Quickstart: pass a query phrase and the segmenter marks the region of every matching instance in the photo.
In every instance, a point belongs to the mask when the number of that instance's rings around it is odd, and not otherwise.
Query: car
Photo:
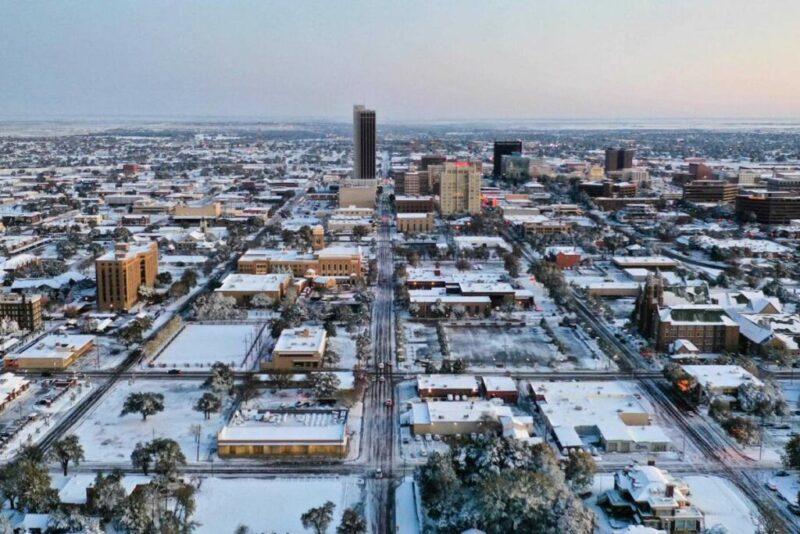
[[[172,375],[177,375],[181,374],[182,371],[179,369],[172,369],[168,370],[167,374]]]
[[[800,506],[796,504],[792,503],[791,502],[788,506],[789,511],[795,515],[800,516]]]
[[[775,476],[780,477],[785,477],[790,475],[790,473],[788,471],[784,470],[780,470],[775,473]]]
[[[384,376],[380,376],[378,380],[380,381],[378,382],[385,382],[385,380],[386,380]]]
[[[385,366],[384,362],[380,362],[378,365],[378,369],[380,370],[384,370]]]
[[[377,468],[375,472],[375,478],[378,479],[382,479],[383,477],[383,473],[381,468]]]
[[[765,487],[772,491],[777,491],[778,489],[775,483],[770,481],[766,481],[768,482],[765,482]]]
[[[425,457],[429,456],[427,450],[423,449],[420,452],[420,456]]]
[[[393,402],[392,399],[387,399],[384,404],[388,407],[392,407],[393,406]]]

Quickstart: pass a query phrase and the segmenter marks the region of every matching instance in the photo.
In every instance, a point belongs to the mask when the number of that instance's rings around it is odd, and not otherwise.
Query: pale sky
[[[379,120],[469,119],[731,117],[738,118],[800,118],[800,1],[794,0],[438,0],[356,1],[334,0],[184,0],[0,0],[0,118],[129,116],[283,118],[349,118],[354,102],[377,109]]]

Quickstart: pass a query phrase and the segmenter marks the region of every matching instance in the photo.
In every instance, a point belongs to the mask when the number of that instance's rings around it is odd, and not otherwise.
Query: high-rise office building
[[[358,179],[367,179],[371,180],[376,178],[376,114],[374,110],[368,110],[362,105],[355,105],[353,109],[353,126],[354,146],[353,159],[354,163],[353,178]]]
[[[522,141],[494,141],[493,160],[493,176],[501,176],[502,172],[502,156],[518,155],[522,154]]]
[[[607,148],[605,151],[605,173],[633,168],[633,158],[636,151],[632,149],[620,148]]]
[[[459,162],[445,162],[440,181],[440,210],[443,215],[449,215],[459,213],[480,213],[481,208],[480,195],[482,168],[480,162],[457,161]]]

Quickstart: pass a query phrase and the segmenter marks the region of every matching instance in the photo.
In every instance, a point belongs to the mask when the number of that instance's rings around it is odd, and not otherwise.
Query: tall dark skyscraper
[[[635,149],[615,148],[607,148],[605,151],[605,169],[606,173],[631,168],[633,167],[633,158],[635,153]]]
[[[376,179],[376,114],[374,110],[368,110],[362,105],[355,105],[353,109],[353,120],[354,150],[353,157],[354,163],[353,178],[358,179]]]
[[[493,162],[493,176],[500,176],[502,173],[502,157],[505,155],[522,154],[522,141],[494,141]]]

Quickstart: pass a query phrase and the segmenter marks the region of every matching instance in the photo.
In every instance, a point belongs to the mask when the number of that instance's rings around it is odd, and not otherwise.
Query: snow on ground
[[[262,325],[258,323],[251,324],[188,324],[159,355],[155,360],[155,365],[177,366],[181,367],[196,366],[210,366],[217,361],[221,361],[234,367],[241,367],[247,350],[251,347],[256,336]]]
[[[332,345],[333,350],[340,356],[340,362],[333,367],[351,369],[357,364],[356,353],[356,344],[355,339],[359,333],[349,333],[342,327],[338,327],[336,336],[327,338]]]
[[[419,519],[420,509],[420,504],[416,499],[416,493],[415,483],[412,477],[405,477],[395,492],[395,513],[397,529],[397,534],[418,534],[421,532]]]
[[[194,531],[200,534],[215,534],[231,532],[240,524],[248,526],[253,532],[273,532],[283,534],[304,534],[308,532],[302,525],[300,516],[310,508],[320,506],[329,500],[335,504],[334,517],[328,532],[334,531],[344,510],[362,501],[362,480],[356,477],[284,477],[268,479],[244,478],[202,478],[200,489],[196,496],[197,511],[194,518],[201,525]]]
[[[48,389],[46,392],[39,384],[35,383],[25,392],[10,403],[0,415],[0,426],[6,431],[18,430],[0,449],[0,460],[6,460],[14,456],[22,445],[38,443],[54,425],[59,423],[76,405],[92,391],[94,386],[88,381],[80,381],[79,385],[65,390]],[[61,392],[50,406],[35,404],[41,398],[55,395]]]
[[[757,508],[729,481],[723,478],[704,475],[690,475],[681,478],[689,485],[691,492],[691,502],[704,513],[706,528],[719,524],[723,525],[730,534],[752,534],[756,528],[751,517]]]
[[[178,380],[136,380],[117,383],[82,421],[70,431],[78,435],[84,448],[87,462],[96,462],[129,464],[131,453],[136,443],[149,441],[155,437],[168,438],[177,441],[189,462],[196,462],[196,447],[194,439],[190,432],[190,425],[199,424],[203,429],[200,445],[200,461],[208,460],[211,448],[215,448],[217,433],[225,423],[222,413],[212,414],[210,420],[205,420],[203,414],[193,409],[193,405],[203,393],[200,381]],[[120,417],[124,401],[129,394],[136,392],[151,392],[164,394],[164,411],[148,417],[144,422],[138,413]]]

